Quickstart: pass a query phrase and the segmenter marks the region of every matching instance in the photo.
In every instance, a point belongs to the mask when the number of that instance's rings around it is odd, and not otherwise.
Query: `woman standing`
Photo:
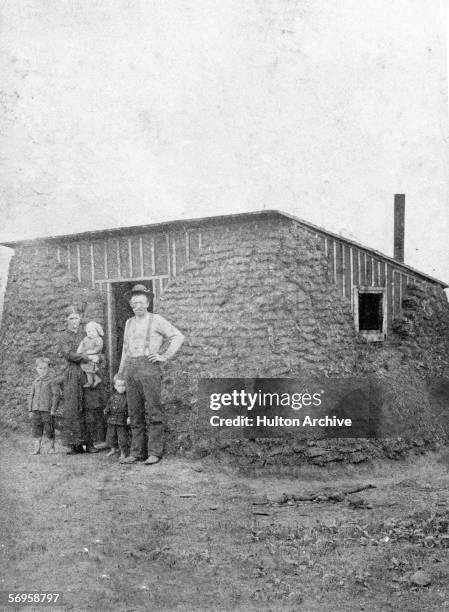
[[[86,382],[85,375],[80,366],[83,363],[87,363],[93,356],[77,353],[77,349],[84,335],[80,329],[81,316],[73,307],[67,318],[67,329],[64,333],[59,344],[58,354],[66,360],[67,364],[63,376],[63,423],[65,444],[69,447],[67,454],[75,454],[84,452],[83,445],[86,445],[86,452],[98,452],[92,443],[90,432],[87,424],[86,413],[85,390],[82,385]]]

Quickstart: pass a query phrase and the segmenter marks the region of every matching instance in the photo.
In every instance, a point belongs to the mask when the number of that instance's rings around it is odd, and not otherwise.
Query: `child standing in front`
[[[50,361],[46,358],[42,357],[36,359],[36,369],[38,376],[34,381],[29,394],[28,401],[29,418],[32,425],[32,434],[35,441],[32,454],[38,455],[41,451],[42,440],[44,433],[49,442],[48,453],[55,453],[54,430],[53,423],[60,397],[60,390],[56,381],[51,378],[50,371]]]
[[[116,376],[114,378],[114,386],[115,390],[106,407],[104,413],[107,418],[107,442],[111,449],[106,456],[112,456],[120,450],[120,459],[126,458],[128,451],[128,431],[127,427],[128,415],[127,402],[125,390],[125,382]]]
[[[104,333],[101,325],[94,321],[90,321],[86,325],[85,329],[86,333],[86,337],[82,341],[77,349],[77,353],[82,353],[89,356],[89,362],[80,364],[81,369],[86,373],[87,379],[87,383],[82,386],[88,388],[96,388],[101,381],[101,379],[98,373],[98,368],[99,356],[103,348],[103,342],[102,337]]]

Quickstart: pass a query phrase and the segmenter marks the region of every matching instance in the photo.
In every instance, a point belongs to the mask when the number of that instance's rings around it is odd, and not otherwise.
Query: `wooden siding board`
[[[157,275],[169,274],[168,263],[168,236],[164,234],[159,234],[154,236],[154,251],[155,273]]]
[[[332,249],[333,251],[332,243],[329,239],[328,243],[326,256],[327,264],[328,277],[329,279],[333,279],[333,256]]]
[[[176,275],[176,263],[174,251],[174,244],[171,237],[171,233],[170,232],[166,234],[167,261],[167,275]]]
[[[384,287],[386,286],[385,271],[385,262],[380,261],[379,263],[378,278],[379,286]]]
[[[68,267],[67,250],[67,248],[63,245],[59,245],[59,262],[66,267]]]
[[[174,243],[175,249],[174,249],[176,260],[176,274],[181,273],[185,265],[187,260],[186,243],[186,237],[185,232],[174,234]]]
[[[367,254],[366,252],[362,252],[362,271],[363,281],[362,281],[364,286],[368,286],[369,285],[368,276],[368,269]]]
[[[401,276],[401,301],[400,306],[402,311],[402,301],[405,297],[407,290],[408,276],[403,274]]]
[[[127,238],[120,238],[118,242],[119,257],[120,271],[120,278],[128,278],[132,277],[132,276],[129,264],[129,244]]]
[[[379,271],[378,262],[376,259],[372,258],[372,263],[373,277],[372,282],[373,286],[378,287],[379,285]]]
[[[336,283],[339,288],[341,293],[343,293],[342,289],[343,279],[344,278],[343,273],[343,244],[337,242],[336,245]]]
[[[333,276],[333,282],[337,284],[337,244],[335,240],[332,243],[332,256]]]
[[[174,236],[172,233],[169,233],[167,241],[167,247],[169,256],[168,257],[168,264],[169,275],[176,276],[177,271],[176,250],[176,246]]]
[[[79,244],[80,264],[80,281],[85,285],[91,285],[92,279],[92,267],[91,262],[90,243],[83,242]]]
[[[95,266],[94,255],[93,244],[91,243],[89,244],[90,258],[91,278],[91,286],[94,287],[95,285]]]
[[[135,236],[130,238],[131,248],[130,246],[131,264],[132,277],[139,277],[143,276],[141,268],[140,248],[140,244],[139,237]]]
[[[344,286],[345,289],[344,294],[348,299],[352,299],[352,255],[350,247],[344,245],[344,252],[345,256],[344,259],[345,263]]]
[[[144,276],[153,276],[152,255],[152,237],[145,234],[142,238],[143,267]]]
[[[69,245],[70,268],[72,275],[77,276],[78,272],[77,267],[77,246],[74,242]]]
[[[102,280],[106,278],[105,274],[104,257],[104,241],[96,241],[92,244],[93,250],[94,268],[95,280]]]
[[[117,241],[114,239],[108,239],[106,244],[107,254],[108,278],[113,279],[119,278],[118,260],[118,256]]]
[[[144,274],[144,269],[143,250],[143,236],[139,236],[138,240],[139,244],[139,250],[140,270],[140,274],[143,278]]]
[[[359,259],[358,255],[359,253],[358,249],[352,249],[353,272],[352,279],[353,287],[359,285]],[[354,300],[354,295],[353,298]]]
[[[391,266],[385,262],[385,271],[386,285],[387,307],[387,333],[391,332],[392,325],[393,311],[393,304],[392,300],[393,296],[392,285],[392,270]]]
[[[393,312],[393,316],[398,316],[400,312],[401,308],[401,275],[400,271],[394,270],[393,277],[393,301],[394,305]]]

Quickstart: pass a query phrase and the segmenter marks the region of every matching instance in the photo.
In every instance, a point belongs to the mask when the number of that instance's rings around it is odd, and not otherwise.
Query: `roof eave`
[[[445,288],[449,288],[449,284],[420,271],[385,254],[355,241],[320,227],[286,212],[273,209],[256,211],[214,216],[167,221],[151,224],[96,230],[74,234],[48,236],[9,242],[2,242],[1,245],[10,248],[40,242],[57,242],[85,240],[92,240],[104,236],[112,237],[126,233],[137,234],[147,231],[156,231],[163,230],[168,227],[177,228],[183,228],[187,226],[200,226],[208,224],[215,224],[225,221],[237,222],[243,219],[253,219],[259,217],[276,216],[289,219],[300,225],[309,231],[314,231],[337,240],[349,246],[357,247],[393,264],[398,268],[439,285]]]

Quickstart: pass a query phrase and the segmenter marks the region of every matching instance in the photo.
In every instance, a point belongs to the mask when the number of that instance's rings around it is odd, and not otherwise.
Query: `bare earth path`
[[[341,466],[330,471],[306,466],[295,478],[260,473],[257,477],[245,477],[217,463],[168,458],[156,466],[121,466],[103,454],[75,456],[55,455],[29,456],[30,440],[20,435],[2,435],[0,473],[1,482],[1,590],[64,592],[64,605],[43,610],[110,611],[303,610],[307,612],[401,610],[409,612],[449,610],[449,474],[446,463],[435,455],[356,468]],[[354,508],[346,501],[271,503],[283,493],[300,493],[347,486],[358,482],[371,482],[377,487],[359,494],[372,508]],[[421,567],[432,581],[429,586],[415,586],[409,579]],[[2,610],[34,609],[3,606]]]

